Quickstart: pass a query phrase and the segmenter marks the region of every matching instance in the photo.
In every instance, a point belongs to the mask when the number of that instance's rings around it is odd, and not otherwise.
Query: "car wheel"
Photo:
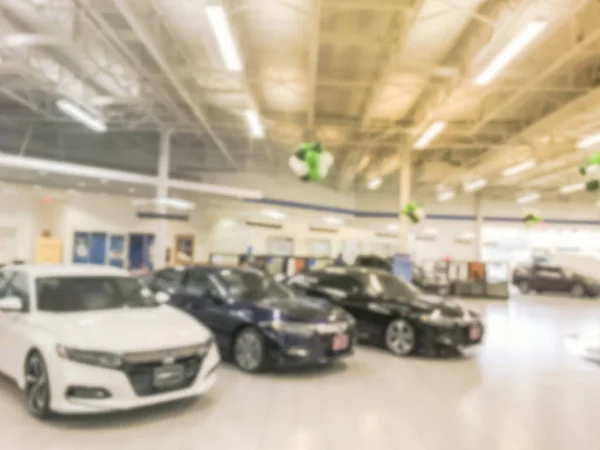
[[[585,295],[585,291],[584,287],[580,284],[576,284],[574,285],[573,285],[570,292],[573,297],[577,297],[579,298],[584,296]]]
[[[240,331],[235,337],[233,353],[234,361],[237,366],[244,371],[249,372],[258,372],[263,369],[266,358],[266,350],[263,336],[259,331],[251,327],[247,327]]]
[[[416,346],[416,336],[414,328],[410,323],[402,319],[397,319],[390,322],[387,327],[385,333],[385,345],[388,350],[397,355],[405,356],[411,354],[414,350]]]
[[[519,283],[519,289],[522,294],[528,294],[530,291],[530,286],[528,282],[527,281],[523,281]]]
[[[50,385],[46,367],[44,360],[40,353],[35,350],[28,358],[25,365],[25,390],[26,394],[27,408],[30,414],[35,417],[41,419],[47,418],[51,414],[50,405],[51,396],[50,395]]]

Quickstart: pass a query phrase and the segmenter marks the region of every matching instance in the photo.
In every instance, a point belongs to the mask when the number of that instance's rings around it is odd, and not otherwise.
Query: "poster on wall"
[[[108,261],[109,265],[114,267],[123,268],[125,263],[125,235],[111,235],[109,242],[109,250]]]
[[[193,263],[194,259],[194,248],[195,240],[194,236],[190,235],[177,235],[175,238],[175,263],[176,265]]]
[[[89,245],[90,237],[90,233],[84,232],[74,232],[74,239],[72,261],[77,264],[82,264],[89,263],[90,257],[90,249]]]
[[[41,237],[36,241],[34,264],[45,264],[43,263],[57,264],[62,263],[62,241],[58,239],[47,237]]]

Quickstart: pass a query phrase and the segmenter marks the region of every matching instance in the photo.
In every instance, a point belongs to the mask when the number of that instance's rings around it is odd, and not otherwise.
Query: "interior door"
[[[13,228],[0,228],[0,264],[9,264],[17,259],[16,247],[16,230]]]

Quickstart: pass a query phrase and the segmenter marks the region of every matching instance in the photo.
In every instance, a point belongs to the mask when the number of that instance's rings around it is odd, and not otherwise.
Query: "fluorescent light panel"
[[[382,182],[382,178],[381,177],[377,177],[368,181],[367,185],[368,189],[372,190],[376,190],[377,189],[381,186]]]
[[[468,183],[465,183],[463,187],[465,191],[470,192],[472,192],[480,189],[486,186],[487,184],[487,180],[483,179],[479,179]]]
[[[585,189],[585,183],[577,183],[573,184],[564,186],[559,189],[559,192],[563,194],[567,194],[583,190]]]
[[[532,193],[530,194],[526,194],[521,196],[517,198],[517,203],[520,204],[524,204],[536,201],[540,199],[540,194],[538,193]]]
[[[414,145],[414,148],[419,149],[423,149],[440,133],[444,130],[447,124],[445,121],[436,121],[428,127],[428,128],[421,136]]]
[[[323,221],[328,224],[333,225],[339,225],[343,224],[343,220],[337,217],[329,216],[323,218]]]
[[[82,108],[69,101],[64,99],[59,99],[56,103],[57,108],[70,117],[86,126],[94,131],[101,133],[107,131],[107,125],[99,119],[93,116]]]
[[[440,201],[446,201],[451,199],[455,197],[455,193],[452,191],[446,191],[439,193],[437,198],[439,202]]]
[[[526,48],[542,33],[547,26],[547,22],[536,20],[527,24],[516,37],[512,39],[510,43],[505,47],[500,52],[486,67],[476,78],[474,82],[478,85],[486,85],[496,78],[501,71],[505,68]]]
[[[218,5],[207,6],[205,10],[211,26],[216,37],[219,49],[226,66],[230,71],[239,72],[243,70],[243,65],[241,59],[233,34],[227,15],[223,7]]]
[[[248,124],[252,137],[257,138],[264,138],[265,134],[264,129],[261,122],[257,112],[254,110],[246,110],[245,113]]]
[[[536,163],[536,161],[532,159],[519,164],[506,169],[503,171],[503,175],[506,176],[512,176],[526,171],[531,169],[531,168],[535,167]]]
[[[267,217],[274,220],[281,220],[286,218],[287,216],[286,214],[275,210],[266,210],[262,211],[262,214]]]
[[[399,224],[393,223],[387,225],[387,230],[391,232],[395,232],[399,231],[400,227]]]
[[[584,149],[589,148],[599,143],[600,143],[600,133],[596,133],[596,134],[586,136],[579,140],[576,145],[578,149]]]

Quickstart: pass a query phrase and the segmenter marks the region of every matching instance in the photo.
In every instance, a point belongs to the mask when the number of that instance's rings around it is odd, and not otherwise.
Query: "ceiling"
[[[0,0],[0,151],[150,174],[156,174],[161,131],[172,130],[171,177],[194,180],[212,180],[218,173],[247,172],[270,174],[288,170],[286,160],[303,139],[319,139],[336,157],[336,166],[325,183],[338,190],[363,189],[370,178],[384,177],[383,189],[396,189],[398,166],[410,153],[415,190],[430,195],[440,188],[457,190],[466,182],[485,177],[489,193],[513,197],[534,191],[545,197],[557,197],[560,186],[582,180],[576,169],[586,157],[575,145],[580,138],[600,130],[600,2],[591,0],[222,0]],[[543,20],[547,28],[488,84],[482,87],[472,80],[532,20]],[[243,61],[242,71],[228,71],[207,17],[205,6],[216,3],[224,7]],[[102,118],[109,130],[97,134],[62,113],[55,105],[63,97]],[[413,149],[415,143],[434,121],[444,121],[447,127],[423,149]],[[264,139],[251,138],[245,111],[256,110],[266,133]],[[502,170],[530,159],[536,160],[532,168],[515,176],[502,176]]]

